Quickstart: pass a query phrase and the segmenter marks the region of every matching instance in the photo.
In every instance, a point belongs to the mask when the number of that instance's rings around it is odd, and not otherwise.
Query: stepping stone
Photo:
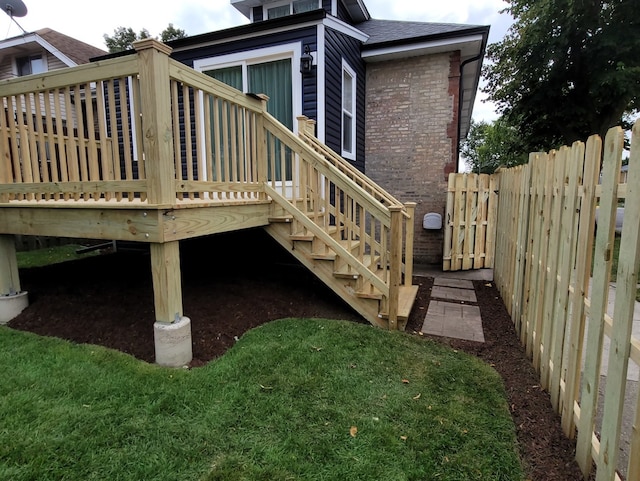
[[[460,301],[476,303],[477,300],[474,289],[462,289],[454,287],[438,286],[434,285],[431,292],[431,297],[440,299]]]
[[[431,301],[421,331],[426,334],[469,340],[479,342],[484,342],[480,310],[478,306],[465,305],[441,301]]]
[[[452,287],[464,289],[474,289],[473,282],[469,280],[449,278],[435,278],[433,285],[435,286],[439,286]]]

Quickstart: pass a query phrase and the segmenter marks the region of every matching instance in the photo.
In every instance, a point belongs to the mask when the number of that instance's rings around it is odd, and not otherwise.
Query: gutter
[[[486,35],[483,40],[480,52],[475,56],[461,62],[459,70],[460,74],[459,93],[458,118],[457,127],[457,140],[455,148],[455,158],[456,165],[455,172],[459,173],[459,160],[461,137],[461,117],[463,101],[463,81],[462,83],[464,67],[470,63],[484,59],[488,37],[488,29],[487,27]],[[474,91],[477,91],[480,75],[478,77],[478,82]],[[471,105],[471,110],[474,108]]]

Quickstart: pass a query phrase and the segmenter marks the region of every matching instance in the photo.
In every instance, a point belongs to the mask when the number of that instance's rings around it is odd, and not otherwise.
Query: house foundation
[[[162,366],[171,367],[181,367],[187,365],[192,359],[192,347],[191,322],[188,317],[183,317],[174,323],[154,322],[154,335],[156,363]]]

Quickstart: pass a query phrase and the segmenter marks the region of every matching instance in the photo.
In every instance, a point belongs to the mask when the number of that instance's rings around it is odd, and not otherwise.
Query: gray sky
[[[223,29],[248,23],[248,19],[238,12],[231,4],[230,0],[112,0],[107,3],[83,0],[67,0],[58,2],[50,0],[23,0],[28,10],[27,16],[14,19],[28,32],[48,27],[98,47],[105,49],[103,34],[112,35],[115,28],[121,26],[130,27],[137,31],[145,28],[156,37],[170,23],[192,35]],[[499,13],[507,4],[502,0],[450,0],[446,1],[386,0],[364,0],[372,18],[383,19],[457,23],[491,26],[489,43],[500,40],[508,29],[511,21],[508,15]],[[481,101],[484,96],[478,92],[473,117],[477,120],[493,120],[496,116],[492,105]],[[5,15],[0,15],[0,33],[2,39],[22,34],[21,30]]]

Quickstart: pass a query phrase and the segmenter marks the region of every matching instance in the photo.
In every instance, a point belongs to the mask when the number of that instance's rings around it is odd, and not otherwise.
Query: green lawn
[[[118,352],[0,328],[0,479],[13,480],[341,480],[523,480],[514,431],[501,379],[496,372],[475,358],[427,340],[342,321],[292,319],[273,322],[248,332],[224,357],[202,368],[174,370],[144,363]]]
[[[84,258],[88,256],[96,255],[100,252],[97,250],[79,254],[76,251],[83,248],[85,246],[74,244],[50,247],[26,251],[17,252],[17,260],[19,268],[27,268],[44,266],[77,259]]]

